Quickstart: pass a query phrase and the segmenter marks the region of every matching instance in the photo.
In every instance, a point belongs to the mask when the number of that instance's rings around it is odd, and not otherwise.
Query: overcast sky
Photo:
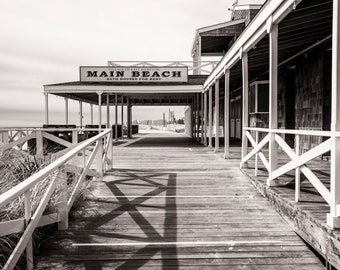
[[[229,20],[230,16],[228,9],[236,1],[232,0],[106,0],[89,1],[85,0],[12,0],[1,2],[0,7],[0,95],[0,126],[11,126],[42,125],[44,120],[44,108],[43,85],[53,83],[75,81],[79,79],[78,68],[82,65],[107,65],[108,60],[120,61],[133,60],[143,61],[162,60],[191,60],[191,50],[195,29]],[[61,111],[64,107],[62,98],[50,97],[51,123],[60,123],[63,118]],[[71,122],[78,123],[75,111],[79,108],[77,102],[70,102],[71,109],[70,116]],[[240,0],[239,3],[261,3],[261,0]],[[138,114],[143,118],[151,117],[150,112],[144,110],[144,114]],[[90,110],[85,106],[85,115]]]

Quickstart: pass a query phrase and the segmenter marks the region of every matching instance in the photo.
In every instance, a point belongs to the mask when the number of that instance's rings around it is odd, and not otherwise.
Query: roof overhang
[[[51,94],[59,96],[92,104],[98,104],[99,100],[98,96],[107,93],[111,104],[115,99],[115,95],[117,92],[119,102],[125,102],[128,101],[121,96],[129,97],[129,100],[135,105],[144,105],[148,106],[153,105],[188,105],[196,95],[196,93],[203,93],[203,84],[207,77],[206,75],[189,75],[187,82],[120,82],[86,82],[80,81],[46,85],[44,87],[44,93]],[[106,98],[103,98],[102,103],[103,105],[107,102]]]
[[[209,76],[204,84],[204,89],[207,90],[214,82],[218,78],[222,77],[225,69],[229,69],[235,65],[241,58],[242,54],[249,51],[268,33],[269,27],[273,24],[277,24],[283,20],[283,18],[293,10],[295,6],[299,4],[303,0],[293,0],[281,1],[276,0],[274,1],[267,1],[260,10],[255,17],[246,28],[224,56]]]
[[[192,47],[191,54],[194,55],[197,49],[199,43],[199,39],[201,36],[201,51],[202,49],[201,56],[210,56],[223,55],[223,50],[227,51],[228,45],[234,36],[241,34],[244,27],[245,19],[240,19],[238,20],[230,21],[217,24],[205,27],[200,28],[196,30]]]
[[[58,85],[48,85],[44,86],[44,93],[84,93],[120,93],[127,94],[136,93],[154,94],[163,93],[197,93],[203,91],[203,85],[169,85],[163,86],[139,85],[132,86],[134,85],[111,85],[113,86],[105,85]]]

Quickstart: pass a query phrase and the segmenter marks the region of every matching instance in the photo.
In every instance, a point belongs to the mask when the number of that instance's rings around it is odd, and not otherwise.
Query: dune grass
[[[28,154],[22,151],[11,149],[1,154],[0,159],[0,195],[18,184],[53,161],[52,159],[43,162]],[[0,222],[2,222],[24,217],[24,196],[22,195],[10,203],[5,207],[0,209]],[[21,236],[21,234],[12,234],[0,238],[0,268],[2,268]],[[32,210],[36,209],[49,183],[51,177],[48,177],[37,184],[31,191]],[[39,247],[51,232],[56,229],[56,224],[50,225],[36,229],[33,236],[33,242],[34,250],[37,251]],[[56,212],[56,208],[55,205],[60,201],[61,189],[57,187],[44,213]],[[68,194],[70,194],[77,178],[77,176],[68,174],[65,173]],[[87,181],[83,186],[78,197],[84,197],[89,181]],[[25,260],[22,258],[16,269],[25,269]],[[77,202],[82,201],[78,199]]]

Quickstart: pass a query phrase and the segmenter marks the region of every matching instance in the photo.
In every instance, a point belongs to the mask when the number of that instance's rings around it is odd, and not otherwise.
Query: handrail
[[[112,129],[107,129],[97,135],[80,143],[67,152],[62,156],[53,162],[14,187],[0,195],[0,208],[4,207],[9,203],[24,194],[25,214],[24,219],[21,218],[11,221],[10,224],[18,226],[14,230],[9,227],[8,222],[0,222],[1,228],[6,228],[2,235],[6,235],[17,231],[21,231],[22,225],[24,220],[24,229],[21,237],[4,267],[5,270],[14,269],[17,262],[24,250],[26,249],[26,253],[27,269],[33,269],[32,235],[35,229],[41,225],[59,222],[58,229],[67,229],[68,225],[68,214],[72,206],[81,185],[87,174],[96,155],[98,155],[97,162],[97,167],[100,176],[104,170],[105,172],[106,160],[109,159],[108,167],[111,168],[112,164],[112,143],[110,144],[112,133]],[[60,205],[57,206],[58,210],[58,214],[52,213],[53,217],[52,221],[47,222],[44,219],[43,213],[56,187],[57,182],[63,179],[59,176],[64,174],[62,169],[64,165],[79,153],[85,151],[90,145],[92,152],[83,168],[79,177],[74,186],[69,199],[68,200],[65,192],[66,188],[61,192],[65,195],[60,199]],[[48,187],[39,202],[39,205],[31,215],[32,208],[31,201],[31,189],[37,184],[51,176]],[[103,141],[108,142],[102,147]],[[66,181],[63,181],[62,185],[66,185]],[[91,147],[95,142],[95,147]]]
[[[277,129],[261,128],[245,127],[242,129],[249,131],[267,132],[285,134],[300,135],[304,135],[328,137],[331,136],[331,131],[315,130],[303,130],[283,129]],[[336,136],[339,136],[340,134],[339,135]]]
[[[52,171],[53,171],[65,163],[81,151],[91,145],[98,140],[106,136],[112,130],[108,129],[103,132],[81,143],[70,151],[55,161],[36,173],[3,194],[0,195],[0,208],[6,205],[10,201],[16,197],[19,196],[29,189],[36,185],[40,180],[48,175]]]
[[[255,155],[255,176],[257,176],[258,166],[258,156],[261,160],[268,172],[268,176],[267,183],[269,186],[276,185],[275,180],[290,171],[295,170],[295,200],[297,203],[300,199],[300,173],[304,174],[306,178],[323,198],[329,206],[334,207],[334,202],[331,197],[331,191],[308,166],[308,162],[318,157],[325,155],[334,150],[331,145],[332,137],[340,137],[340,132],[335,132],[319,130],[303,130],[281,129],[258,128],[248,127],[243,128],[247,138],[249,140],[253,149],[242,156],[241,163],[241,167],[246,163]],[[290,159],[289,161],[282,165],[277,164],[277,158],[273,158],[270,154],[270,151],[277,151],[275,150],[269,149],[268,161],[262,150],[264,146],[269,143],[276,143],[280,148]],[[315,146],[303,152],[300,151],[300,144],[301,136],[313,136],[321,138],[322,137],[326,137],[328,138]],[[295,142],[294,149],[284,140],[283,136],[278,134],[290,134],[295,135]],[[259,140],[259,133],[268,133],[265,137]],[[256,140],[252,136],[255,135]],[[253,135],[250,132],[256,133]]]

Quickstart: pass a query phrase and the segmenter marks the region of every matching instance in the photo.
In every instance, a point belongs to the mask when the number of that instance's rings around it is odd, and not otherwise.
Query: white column
[[[106,124],[107,128],[110,128],[110,109],[109,98],[109,94],[106,95],[107,101],[106,99],[107,107],[106,105],[107,111],[106,109],[107,113],[107,115],[106,119],[107,117],[107,122]]]
[[[83,108],[82,103],[83,102],[79,101],[79,119],[80,129],[83,125]]]
[[[132,134],[131,125],[131,109],[130,100],[131,99],[127,98],[127,137],[130,138],[131,138],[131,132]]]
[[[219,150],[219,114],[219,79],[215,79],[215,125],[216,129],[215,134],[215,147],[214,152],[218,152]]]
[[[201,98],[200,115],[200,119],[201,119],[200,123],[201,131],[201,143],[204,144],[204,132],[205,134],[204,125],[204,93],[202,93],[200,94]]]
[[[224,122],[225,120],[224,129],[225,127],[224,136],[225,139],[224,144],[224,158],[226,158],[226,159],[230,157],[229,144],[229,118],[230,120],[229,111],[229,107],[230,101],[229,103],[230,87],[230,70],[225,68],[224,72],[225,76],[225,87],[224,106]]]
[[[269,71],[269,128],[270,132],[269,145],[269,176],[267,182],[267,186],[272,186],[276,185],[274,181],[272,181],[272,173],[277,167],[277,145],[275,141],[275,133],[271,132],[272,129],[277,129],[278,125],[277,111],[277,107],[278,99],[277,101],[278,89],[278,25],[273,23],[269,37],[270,42],[269,49],[269,66],[270,64]]]
[[[207,91],[205,91],[204,94],[204,145],[207,146],[207,122],[208,118],[207,107]]]
[[[195,112],[196,118],[196,140],[199,141],[199,138],[200,134],[199,136],[200,121],[199,110],[200,112],[199,104],[200,106],[199,97],[199,93],[197,93],[196,96],[196,114]]]
[[[243,99],[242,106],[242,126],[244,127],[248,127],[248,123],[249,117],[248,113],[249,109],[248,104],[249,92],[248,71],[248,54],[243,52],[242,57],[242,90],[243,88],[242,96],[243,94],[242,101]],[[242,159],[247,155],[248,149],[248,141],[247,139],[245,129],[244,131],[242,127],[242,150],[241,159]],[[243,166],[247,166],[246,162],[245,164],[244,162]]]
[[[91,125],[93,125],[93,117],[94,119],[93,114],[94,114],[93,111],[93,104],[90,104],[91,116]]]
[[[124,138],[123,125],[124,127],[124,97],[125,96],[121,95],[121,122],[122,128],[121,126],[122,130],[122,138]]]
[[[196,130],[196,100],[194,95],[192,102],[192,129],[193,136],[192,136],[195,140],[196,138],[196,133],[197,135]]]
[[[99,145],[97,156],[96,165],[99,176],[101,179],[103,176],[103,165],[102,161],[103,155],[103,144],[102,141]],[[98,111],[99,117],[98,121],[99,127],[99,132],[101,131],[102,119],[102,92],[97,92],[98,96]]]
[[[69,123],[69,116],[68,118],[69,111],[68,102],[68,98],[65,97],[65,124],[68,125]]]
[[[45,97],[45,124],[48,125],[49,123],[49,108],[48,97],[48,93],[46,92],[44,93]]]
[[[102,120],[102,92],[98,92],[97,95],[98,93],[98,115],[99,113],[98,118],[99,130],[101,130]]]
[[[197,59],[198,73],[196,74],[200,75],[201,73],[201,49],[202,45],[201,47],[202,41],[201,42],[201,37],[199,34],[198,41],[198,48],[197,55],[198,53]]]
[[[117,98],[118,100],[118,95],[119,94],[115,93],[115,140],[118,141],[118,103]]]
[[[212,125],[213,120],[212,117],[213,119],[212,106],[212,86],[210,86],[209,89],[209,143],[208,147],[211,148],[212,148],[212,129],[213,131]]]
[[[331,121],[331,139],[332,143],[331,148],[331,174],[330,185],[331,199],[330,212],[327,216],[327,223],[330,227],[335,228],[340,228],[339,214],[338,207],[340,203],[340,138],[336,136],[336,132],[340,132],[340,78],[339,74],[340,70],[340,31],[339,27],[340,23],[340,11],[339,2],[334,0],[333,3],[333,23],[332,46],[332,88]]]

